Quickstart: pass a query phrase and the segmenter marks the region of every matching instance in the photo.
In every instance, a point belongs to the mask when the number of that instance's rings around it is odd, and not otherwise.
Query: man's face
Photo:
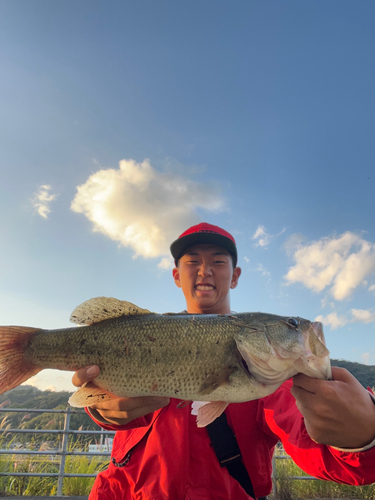
[[[202,244],[191,247],[180,259],[178,267],[174,268],[173,275],[176,285],[182,289],[186,300],[188,313],[225,314],[230,312],[230,304],[229,291],[237,286],[238,279],[241,273],[241,269],[237,267],[233,269],[232,259],[229,253],[224,249],[216,245],[206,244]]]

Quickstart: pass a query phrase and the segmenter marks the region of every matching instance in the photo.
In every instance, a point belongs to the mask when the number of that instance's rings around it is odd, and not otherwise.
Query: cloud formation
[[[92,222],[94,231],[100,232],[123,245],[134,249],[134,257],[141,256],[146,258],[163,256],[169,254],[169,245],[183,230],[201,220],[197,210],[202,209],[212,212],[224,210],[225,204],[217,186],[211,183],[200,183],[178,174],[160,172],[152,167],[147,158],[140,164],[131,159],[120,161],[118,170],[112,169],[101,170],[91,175],[85,183],[77,188],[77,193],[71,205],[72,210],[83,214]],[[167,262],[163,260],[159,267],[166,268]]]
[[[276,238],[285,232],[286,228],[285,228],[279,233],[275,235],[269,234],[266,229],[263,225],[259,225],[252,237],[253,240],[258,240],[252,245],[255,247],[260,247],[267,248],[270,244],[273,239]]]
[[[354,233],[347,232],[339,236],[324,237],[317,241],[307,244],[299,239],[294,240],[293,258],[296,263],[289,270],[285,278],[289,284],[299,282],[316,292],[320,292],[328,287],[330,292],[336,300],[342,300],[346,298],[364,281],[365,277],[371,274],[375,269],[375,245]],[[290,252],[290,243],[288,247]]]
[[[333,312],[324,317],[321,315],[316,317],[314,321],[320,321],[325,325],[329,325],[332,330],[345,326],[348,323],[362,323],[367,324],[375,321],[375,313],[370,310],[351,309],[351,318],[347,315],[338,316],[336,312]]]
[[[359,322],[367,324],[367,323],[374,322],[375,320],[375,313],[369,310],[351,309],[351,312],[353,317],[352,322]]]
[[[256,269],[256,271],[258,271],[264,276],[268,276],[268,277],[272,274],[260,263],[259,263]]]
[[[172,257],[163,257],[159,263],[157,267],[164,271],[168,270],[173,269],[175,265]]]
[[[362,356],[364,364],[366,365],[370,365],[369,364],[370,353],[364,353],[360,356]]]
[[[332,330],[334,330],[340,327],[344,326],[348,323],[348,319],[344,316],[338,316],[336,312],[332,312],[325,317],[321,315],[316,317],[314,321],[320,321],[324,325],[328,325],[330,326]]]
[[[252,237],[253,240],[257,240],[257,242],[253,244],[255,245],[253,246],[267,247],[269,244],[271,240],[272,236],[268,234],[264,226],[263,225],[259,225]]]
[[[31,201],[33,206],[36,210],[39,215],[47,220],[49,212],[51,212],[50,203],[59,195],[55,194],[53,195],[49,193],[52,188],[50,185],[42,185],[39,189],[34,195]]]

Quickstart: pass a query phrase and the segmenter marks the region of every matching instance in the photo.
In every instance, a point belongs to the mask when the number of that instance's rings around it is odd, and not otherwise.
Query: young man
[[[228,424],[235,433],[244,465],[250,478],[256,499],[271,492],[271,459],[275,444],[280,440],[295,462],[308,473],[320,478],[350,484],[367,484],[375,482],[375,406],[370,395],[348,371],[333,367],[333,381],[316,380],[301,374],[286,382],[273,394],[259,400],[229,405],[225,412]],[[89,499],[111,500],[124,499],[183,500],[188,499],[243,500],[252,498],[231,475],[226,467],[220,467],[206,428],[198,428],[190,407],[178,408],[179,400],[153,397],[121,398],[89,408],[88,412],[100,426],[116,431],[111,461],[108,470],[98,475]],[[241,271],[237,264],[237,251],[234,238],[221,228],[203,223],[186,230],[170,247],[176,266],[173,270],[174,282],[184,293],[188,314],[230,314],[230,289],[236,288]],[[87,367],[77,371],[72,381],[77,386],[98,376],[99,367]]]

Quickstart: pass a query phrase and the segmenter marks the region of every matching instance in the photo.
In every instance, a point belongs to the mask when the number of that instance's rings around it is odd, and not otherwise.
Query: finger
[[[311,393],[317,393],[323,390],[328,387],[333,382],[334,376],[331,380],[313,378],[304,374],[300,373],[293,377],[293,385],[305,390]],[[352,377],[350,373],[344,370],[349,375],[347,376]]]
[[[292,386],[291,391],[292,396],[296,399],[295,403],[298,409],[305,417],[314,409],[317,402],[317,397],[315,393],[311,393],[305,390],[295,386]]]
[[[290,390],[290,391],[294,398],[300,401],[310,398],[315,395],[315,393],[308,391],[299,387],[295,385],[293,385]]]
[[[127,411],[116,411],[104,409],[96,409],[104,419],[110,423],[117,425],[124,425],[137,418],[145,416],[156,411],[165,406],[169,403],[169,398],[154,398],[160,400],[150,404],[132,408]]]
[[[333,380],[338,380],[342,381],[347,382],[355,378],[354,377],[348,370],[344,368],[331,366],[332,372],[332,376]]]
[[[76,371],[72,378],[72,382],[74,386],[79,387],[80,387],[85,383],[90,381],[97,377],[99,375],[100,371],[99,367],[95,365],[90,366],[86,367],[80,369]]]
[[[141,396],[143,397],[121,398],[114,398],[113,400],[95,404],[90,406],[97,409],[116,412],[128,412],[139,408],[146,407],[150,406],[160,408],[167,405],[169,402],[169,398],[164,397],[148,396]]]
[[[319,379],[315,379],[301,373],[293,377],[293,386],[313,394],[316,393],[319,388],[319,384],[320,380]]]

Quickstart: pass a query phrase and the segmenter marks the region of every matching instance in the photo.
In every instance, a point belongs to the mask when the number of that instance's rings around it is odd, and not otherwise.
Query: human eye
[[[226,256],[224,255],[218,255],[217,257],[213,259],[213,264],[216,265],[223,265],[227,264],[228,260]]]

